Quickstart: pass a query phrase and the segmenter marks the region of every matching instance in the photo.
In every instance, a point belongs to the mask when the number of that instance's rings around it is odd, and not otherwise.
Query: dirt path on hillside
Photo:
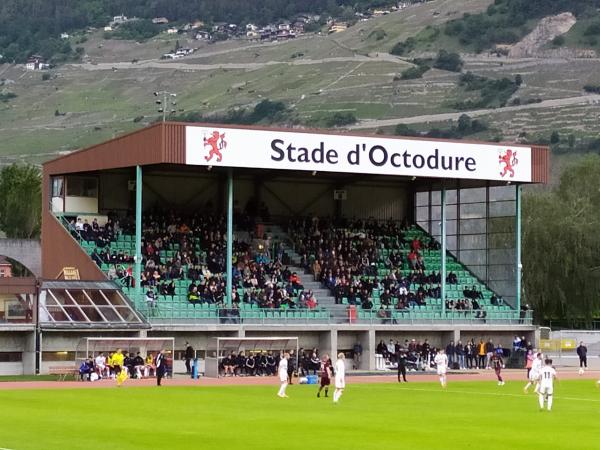
[[[560,107],[584,104],[596,104],[600,103],[600,95],[596,94],[590,94],[579,96],[548,100],[537,103],[524,105],[503,107],[492,109],[471,110],[458,112],[416,116],[401,118],[374,120],[370,119],[361,121],[353,125],[348,126],[349,129],[367,129],[391,126],[402,124],[414,124],[434,122],[440,122],[452,120],[457,121],[462,114],[467,114],[471,117],[476,117],[507,112],[513,112],[534,109],[556,108]]]
[[[351,62],[363,63],[368,62],[385,62],[405,65],[406,61],[388,54],[382,53],[377,53],[370,56],[363,56],[359,55],[344,57],[336,57],[316,59],[303,59],[291,61],[273,61],[250,63],[226,63],[204,64],[153,60],[141,61],[135,64],[128,62],[71,64],[70,67],[77,69],[82,69],[90,71],[119,70],[130,70],[151,68],[190,71],[204,71],[224,69],[256,70],[270,66],[279,65],[299,66]]]

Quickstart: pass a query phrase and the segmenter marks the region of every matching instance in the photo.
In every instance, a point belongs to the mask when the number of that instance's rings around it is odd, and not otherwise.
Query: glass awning
[[[39,301],[39,318],[41,326],[47,328],[76,328],[80,327],[99,328],[116,328],[137,329],[148,328],[149,325],[141,314],[136,311],[133,306],[121,291],[119,287],[112,282],[95,282],[58,280],[43,282],[40,292]]]

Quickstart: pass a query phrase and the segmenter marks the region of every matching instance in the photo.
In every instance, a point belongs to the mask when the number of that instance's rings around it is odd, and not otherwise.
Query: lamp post
[[[155,91],[154,96],[158,98],[155,102],[158,106],[158,112],[162,114],[162,122],[166,122],[167,110],[171,109],[170,110],[169,114],[175,113],[177,111],[173,108],[176,106],[176,98],[177,94],[166,91]]]

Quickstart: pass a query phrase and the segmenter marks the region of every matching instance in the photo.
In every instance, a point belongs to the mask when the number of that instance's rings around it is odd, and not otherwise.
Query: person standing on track
[[[333,397],[333,402],[336,403],[338,402],[345,388],[345,355],[341,351],[338,355],[338,358],[335,365],[335,389]]]
[[[320,396],[320,394],[323,389],[325,390],[325,397],[328,397],[328,392],[331,381],[332,369],[332,362],[328,355],[325,354],[321,363],[321,373],[320,386],[317,395],[318,399]]]
[[[186,374],[190,375],[192,372],[191,362],[195,356],[195,352],[193,348],[189,342],[186,342],[186,346],[184,359],[185,359]]]
[[[440,381],[442,387],[445,388],[447,387],[447,374],[446,376],[448,365],[448,358],[445,353],[443,349],[439,349],[434,359],[436,365],[437,371]]]
[[[406,375],[406,366],[407,356],[406,349],[402,347],[399,350],[397,358],[398,360],[398,382],[402,381],[407,382]]]
[[[161,382],[163,377],[165,376],[166,370],[166,362],[163,349],[161,349],[157,355],[155,361],[156,372],[157,386],[161,386]]]
[[[587,370],[587,348],[581,340],[580,343],[576,350],[579,358],[580,364],[580,368],[586,368]]]
[[[281,384],[277,395],[281,398],[287,398],[286,390],[288,383],[288,361],[290,357],[289,353],[285,352],[283,356],[279,363],[278,369],[278,373]]]

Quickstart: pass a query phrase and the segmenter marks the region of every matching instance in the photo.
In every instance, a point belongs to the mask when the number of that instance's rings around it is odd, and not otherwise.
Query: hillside
[[[83,62],[66,63],[46,72],[26,71],[22,65],[0,64],[0,94],[13,94],[17,96],[0,102],[0,162],[26,160],[39,163],[60,153],[96,143],[124,132],[147,125],[158,118],[153,91],[164,90],[177,93],[177,114],[195,113],[206,116],[252,107],[262,100],[282,101],[287,107],[286,115],[276,118],[279,123],[323,127],[335,113],[349,113],[357,118],[353,128],[392,133],[398,124],[408,124],[418,132],[434,128],[447,129],[464,113],[485,123],[486,127],[472,131],[470,138],[549,142],[553,131],[558,131],[559,150],[563,152],[591,149],[590,143],[600,132],[600,95],[584,91],[584,85],[600,86],[600,61],[598,57],[578,58],[568,55],[516,58],[484,52],[477,54],[468,46],[451,39],[438,39],[401,57],[389,54],[395,44],[445,26],[449,21],[462,20],[465,10],[474,15],[488,11],[492,0],[437,0],[411,5],[396,12],[362,21],[339,33],[307,34],[288,41],[263,43],[238,39],[212,43],[192,39],[190,35],[162,33],[142,43],[104,38],[104,32],[87,33],[85,43],[75,35],[72,46],[82,46]],[[465,83],[460,73],[434,68],[426,71],[422,78],[402,79],[402,72],[414,66],[416,57],[434,57],[441,48],[460,51],[464,65],[461,71],[477,74],[475,82]],[[578,17],[560,47],[567,49],[584,46],[573,33],[583,36]],[[161,56],[175,48],[177,41],[180,46],[196,49],[193,54],[177,60],[161,60]],[[504,78],[510,88],[487,100],[487,90],[499,88],[493,82]],[[535,29],[541,17],[525,29],[523,36]],[[514,85],[517,74],[523,81]],[[584,18],[588,28],[593,19]]]

